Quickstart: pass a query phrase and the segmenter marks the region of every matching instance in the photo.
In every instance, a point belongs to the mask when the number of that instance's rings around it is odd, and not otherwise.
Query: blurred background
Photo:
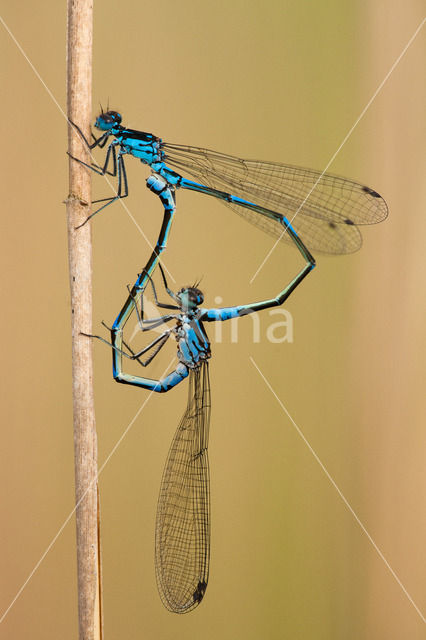
[[[223,326],[223,339],[213,346],[211,369],[213,405],[210,444],[212,507],[212,555],[209,587],[202,605],[189,615],[175,616],[164,609],[157,594],[153,560],[155,512],[160,479],[168,448],[186,402],[187,385],[150,399],[101,475],[105,638],[118,638],[291,639],[424,639],[426,603],[425,331],[424,256],[426,185],[424,178],[425,120],[425,33],[423,28],[328,170],[372,186],[386,198],[390,212],[387,222],[363,230],[364,246],[356,255],[336,258],[318,256],[318,267],[286,303],[294,324],[293,343],[272,344],[265,338],[270,317],[262,318],[261,339],[254,344],[250,319],[239,321],[237,342],[231,342],[230,326]],[[104,2],[95,6],[93,118],[99,101],[121,111],[127,126],[154,133],[171,142],[198,145],[236,155],[323,169],[423,19],[424,5],[420,0],[355,2],[224,1]],[[3,148],[1,159],[3,218],[1,240],[3,326],[0,479],[2,497],[0,612],[4,612],[73,508],[74,483],[71,399],[70,322],[65,205],[67,193],[66,120],[2,26]],[[277,294],[300,268],[300,258],[289,246],[278,247],[252,284],[248,282],[271,247],[273,241],[217,202],[189,192],[178,194],[178,209],[164,262],[174,277],[173,289],[200,278],[207,305],[244,303]],[[71,519],[0,627],[0,638],[69,639],[77,637],[75,522]],[[112,322],[151,249],[118,203],[94,220],[94,329]],[[2,17],[60,105],[65,110],[66,3],[49,1],[5,4]],[[109,350],[99,343],[94,345],[99,464],[104,461],[145,400],[146,392],[113,383]],[[126,204],[151,243],[156,240],[161,216],[160,204],[145,188],[147,169],[131,158],[127,163],[131,193]],[[420,616],[253,365],[252,357],[421,611]],[[95,176],[93,197],[108,196],[109,185]],[[173,343],[153,372],[159,375],[175,352]]]

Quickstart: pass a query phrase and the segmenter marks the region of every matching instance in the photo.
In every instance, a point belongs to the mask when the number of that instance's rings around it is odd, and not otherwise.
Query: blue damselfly
[[[116,176],[118,181],[116,196],[93,201],[105,203],[88,217],[86,222],[113,202],[128,195],[129,191],[124,159],[126,155],[131,155],[150,167],[153,173],[163,177],[174,194],[176,189],[181,188],[212,196],[221,200],[249,222],[273,236],[287,242],[292,241],[285,231],[289,221],[311,251],[338,254],[350,253],[359,249],[362,243],[359,226],[376,223],[385,219],[388,212],[386,203],[378,193],[369,187],[347,179],[313,170],[278,163],[247,160],[202,148],[168,143],[155,135],[127,128],[121,125],[122,117],[118,112],[110,110],[99,115],[95,122],[95,127],[104,133],[90,144],[86,139],[77,125],[73,125],[91,150],[97,147],[104,148],[109,141],[103,166],[83,164],[99,174]],[[201,182],[195,182],[182,176],[184,171]]]
[[[111,329],[111,343],[100,336],[94,336],[112,347],[114,380],[155,392],[168,392],[189,376],[188,404],[172,443],[163,474],[157,511],[156,532],[156,576],[161,599],[168,609],[177,613],[189,612],[202,601],[207,587],[210,556],[210,508],[208,442],[211,403],[208,363],[210,356],[210,343],[204,326],[206,322],[226,320],[281,305],[316,265],[310,250],[336,254],[350,253],[360,248],[362,240],[358,225],[380,222],[387,216],[387,205],[376,191],[350,180],[288,165],[245,160],[200,148],[166,143],[154,135],[126,128],[121,125],[121,114],[108,110],[97,118],[95,127],[105,132],[90,145],[74,124],[90,149],[105,147],[111,136],[103,166],[82,164],[102,175],[108,174],[118,177],[117,193],[88,217],[86,221],[113,202],[129,195],[124,156],[132,155],[150,167],[152,172],[147,181],[148,188],[161,199],[164,210],[163,223],[153,252],[139,275]],[[170,290],[160,264],[164,287],[174,304],[159,302],[152,276],[167,243],[176,206],[175,194],[179,187],[218,198],[250,222],[274,236],[294,244],[305,260],[305,265],[294,278],[276,297],[249,304],[215,309],[202,308],[203,295],[196,285],[183,287],[177,294]],[[130,374],[123,371],[123,356],[147,368],[171,336],[176,338],[178,363],[173,372],[159,380]],[[135,352],[122,335],[132,312],[137,313],[139,329],[144,332],[157,328],[164,323],[173,323],[143,349]],[[143,299],[148,282],[152,286],[157,307],[174,312],[152,319],[144,318]],[[182,176],[181,170],[201,181],[194,182]]]

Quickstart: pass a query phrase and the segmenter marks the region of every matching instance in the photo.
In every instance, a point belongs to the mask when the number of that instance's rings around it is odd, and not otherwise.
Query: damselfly
[[[164,221],[156,247],[142,272],[138,277],[111,330],[111,344],[100,336],[93,336],[113,347],[113,374],[116,381],[156,392],[168,392],[189,376],[189,391],[187,407],[173,440],[163,474],[157,511],[155,553],[157,582],[161,599],[169,610],[178,613],[188,612],[200,603],[207,589],[210,555],[210,495],[209,486],[208,443],[210,412],[210,391],[208,361],[210,357],[210,343],[204,326],[205,322],[222,321],[281,305],[314,267],[316,261],[289,224],[287,233],[307,263],[296,276],[276,297],[249,304],[223,308],[201,308],[204,298],[197,285],[184,287],[177,293],[170,290],[164,272],[160,266],[164,287],[174,303],[159,302],[151,275],[158,261],[159,253],[165,246],[169,229],[170,213],[165,206]],[[160,380],[124,373],[122,364],[123,357],[137,362],[144,367],[148,366],[166,343],[171,335],[176,339],[178,364],[173,372]],[[173,323],[144,348],[136,353],[123,339],[123,329],[133,310],[137,315],[139,328],[143,332],[158,328],[164,323]],[[144,318],[143,294],[149,281],[152,285],[156,306],[170,311],[166,315],[150,319]],[[171,195],[164,183],[162,195],[166,202]],[[140,311],[137,305],[140,298]]]
[[[90,215],[88,219],[116,200],[129,195],[124,155],[132,155],[151,167],[152,172],[147,181],[148,188],[159,197],[164,209],[164,218],[157,243],[145,267],[139,275],[111,329],[111,344],[99,336],[94,336],[112,346],[114,379],[119,382],[158,392],[169,391],[189,376],[190,383],[187,408],[174,438],[165,467],[158,506],[156,532],[156,574],[160,595],[167,609],[179,613],[190,611],[202,601],[208,582],[210,545],[209,480],[207,451],[210,410],[210,391],[208,369],[210,345],[204,326],[204,322],[225,320],[282,304],[316,264],[309,250],[337,254],[354,252],[362,245],[358,225],[380,222],[387,216],[387,205],[376,191],[349,180],[287,165],[244,160],[204,149],[166,143],[151,134],[125,128],[121,124],[121,115],[114,111],[108,111],[97,118],[95,127],[105,132],[90,145],[76,126],[90,149],[104,148],[111,136],[103,166],[83,164],[100,174],[118,176],[117,195],[104,199],[105,205]],[[219,309],[202,309],[203,296],[197,287],[184,287],[175,295],[169,288],[163,271],[163,284],[175,304],[159,303],[151,276],[166,246],[176,206],[175,192],[178,187],[217,197],[250,222],[277,237],[294,243],[307,263],[288,286],[274,298],[251,304]],[[123,356],[145,367],[154,359],[172,334],[178,342],[178,365],[174,371],[161,380],[128,374],[123,371]],[[140,331],[144,332],[158,327],[164,322],[176,323],[137,353],[123,339],[124,328],[133,311],[137,312]],[[155,319],[144,319],[143,296],[148,282],[152,283],[157,306],[175,311]],[[203,182],[189,181],[171,167],[185,171]]]
[[[162,177],[173,192],[178,188],[187,189],[218,198],[251,223],[273,236],[288,242],[292,240],[285,231],[289,220],[310,251],[337,254],[351,253],[359,249],[362,243],[359,225],[372,224],[384,220],[387,215],[387,205],[380,195],[371,188],[348,179],[316,171],[279,163],[246,160],[203,148],[167,143],[155,135],[127,128],[121,125],[122,117],[118,112],[110,110],[100,114],[95,121],[95,127],[103,133],[90,144],[84,136],[78,126],[72,123],[90,150],[108,145],[103,165],[87,164],[77,158],[73,158],[99,174],[117,176],[116,196],[93,201],[105,203],[88,217],[86,221],[118,199],[127,197],[129,191],[124,156],[131,155],[150,167],[153,173]],[[183,171],[201,182],[195,182],[182,176]]]

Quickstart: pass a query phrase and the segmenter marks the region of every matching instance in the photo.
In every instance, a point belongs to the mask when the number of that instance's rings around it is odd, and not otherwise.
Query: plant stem
[[[69,160],[69,196],[67,200],[67,211],[72,333],[72,372],[75,472],[77,551],[79,631],[79,640],[100,640],[102,636],[101,585],[100,541],[99,536],[99,507],[97,477],[97,438],[96,434],[93,389],[93,366],[91,341],[79,332],[92,333],[92,253],[90,224],[75,229],[88,215],[91,203],[91,173],[77,162]],[[69,119],[78,124],[89,140],[90,137],[92,61],[92,21],[93,5],[92,0],[68,0],[67,105]],[[87,150],[73,128],[68,128],[68,145],[69,153],[90,163]]]

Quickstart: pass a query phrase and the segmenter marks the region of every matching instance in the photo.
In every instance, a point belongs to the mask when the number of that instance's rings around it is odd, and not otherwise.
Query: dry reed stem
[[[91,202],[91,173],[79,163],[69,160],[69,196],[67,200],[67,216],[72,319],[72,371],[76,502],[81,501],[76,511],[78,586],[79,640],[101,640],[102,634],[101,585],[99,525],[99,510],[97,476],[97,441],[94,410],[92,345],[90,339],[79,334],[82,330],[91,334],[92,322],[92,253],[90,224],[74,229],[87,217]],[[92,62],[92,24],[93,0],[68,0],[68,34],[67,85],[68,117],[80,127],[88,139],[90,135]],[[69,128],[68,150],[71,154],[90,162],[87,151],[73,129]]]

